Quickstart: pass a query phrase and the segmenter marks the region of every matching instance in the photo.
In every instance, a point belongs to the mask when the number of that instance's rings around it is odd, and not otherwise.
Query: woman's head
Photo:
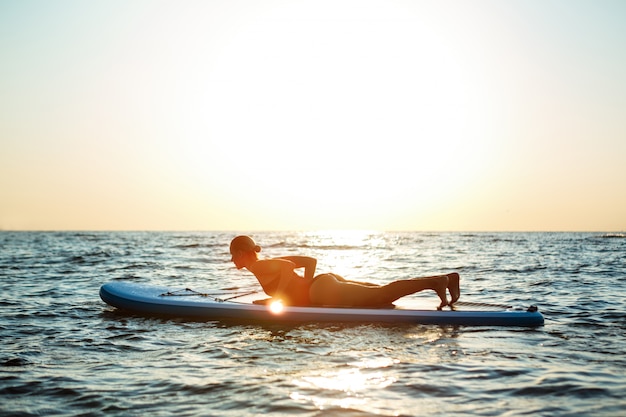
[[[261,247],[255,243],[253,239],[248,236],[242,235],[234,238],[231,242],[230,247],[231,259],[239,269],[245,266],[248,261],[257,259],[257,253],[261,251]]]
[[[242,235],[234,238],[231,242],[230,246],[230,250],[231,254],[235,251],[249,251],[260,252],[261,250],[260,246],[257,245],[252,238],[248,236]]]

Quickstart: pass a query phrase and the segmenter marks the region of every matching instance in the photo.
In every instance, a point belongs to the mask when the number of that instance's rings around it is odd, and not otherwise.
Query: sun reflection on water
[[[337,231],[324,231],[303,233],[299,236],[303,239],[302,245],[311,248],[309,254],[318,258],[318,273],[331,272],[336,273],[350,279],[357,279],[372,280],[370,271],[380,266],[381,257],[378,252],[388,253],[389,247],[384,239],[385,235],[376,231],[358,230],[339,230]]]
[[[366,360],[348,363],[349,369],[333,370],[302,377],[292,382],[302,391],[293,391],[290,396],[292,400],[310,402],[320,409],[331,407],[352,408],[362,408],[368,405],[366,394],[378,389],[384,389],[397,381],[396,377],[387,375],[378,369],[385,368],[397,363],[399,361],[389,358],[381,358],[372,360]],[[312,394],[306,394],[308,390]],[[319,394],[320,390],[324,394]]]

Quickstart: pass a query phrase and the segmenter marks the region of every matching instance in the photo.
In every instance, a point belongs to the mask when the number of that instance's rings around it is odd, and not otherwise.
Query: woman
[[[300,256],[291,256],[260,260],[257,255],[262,249],[249,236],[237,236],[230,244],[231,259],[238,269],[245,268],[254,274],[266,294],[282,301],[285,305],[302,306],[372,307],[380,307],[389,305],[401,297],[428,289],[435,290],[441,301],[438,309],[456,302],[460,295],[459,274],[453,273],[445,275],[401,280],[382,285],[347,280],[336,274],[327,273],[314,276],[317,262],[315,258]],[[304,268],[303,276],[298,275],[294,270],[300,268]],[[447,301],[446,288],[450,291],[451,301]]]

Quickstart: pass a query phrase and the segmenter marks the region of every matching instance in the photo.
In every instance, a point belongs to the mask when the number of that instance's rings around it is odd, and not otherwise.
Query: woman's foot
[[[440,310],[447,305],[449,305],[446,295],[446,289],[449,285],[449,280],[448,276],[444,275],[442,276],[433,278],[434,284],[432,289],[435,290],[441,301],[441,302],[437,309]]]
[[[447,275],[448,279],[448,283],[447,287],[451,297],[450,303],[451,307],[460,297],[460,275],[457,273],[452,273]]]
[[[411,278],[410,281],[419,281],[421,288],[416,290],[419,291],[426,289],[430,289],[434,290],[437,294],[441,301],[440,305],[436,308],[439,310],[448,305],[449,305],[446,295],[446,290],[449,285],[449,275],[441,275],[439,276],[433,276],[425,277]]]

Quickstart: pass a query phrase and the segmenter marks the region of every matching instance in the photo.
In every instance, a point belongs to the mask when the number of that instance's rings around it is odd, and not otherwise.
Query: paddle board
[[[473,326],[520,326],[529,327],[544,325],[543,315],[533,306],[527,309],[483,304],[476,304],[467,308],[473,303],[459,303],[455,310],[445,309],[439,311],[434,307],[396,304],[386,308],[297,307],[272,304],[254,304],[255,299],[268,298],[261,292],[239,292],[223,291],[203,292],[185,288],[171,288],[118,281],[103,284],[100,290],[100,297],[105,303],[122,310],[142,314],[212,320],[225,320],[232,319],[250,321],[285,322],[377,322],[466,325]]]

